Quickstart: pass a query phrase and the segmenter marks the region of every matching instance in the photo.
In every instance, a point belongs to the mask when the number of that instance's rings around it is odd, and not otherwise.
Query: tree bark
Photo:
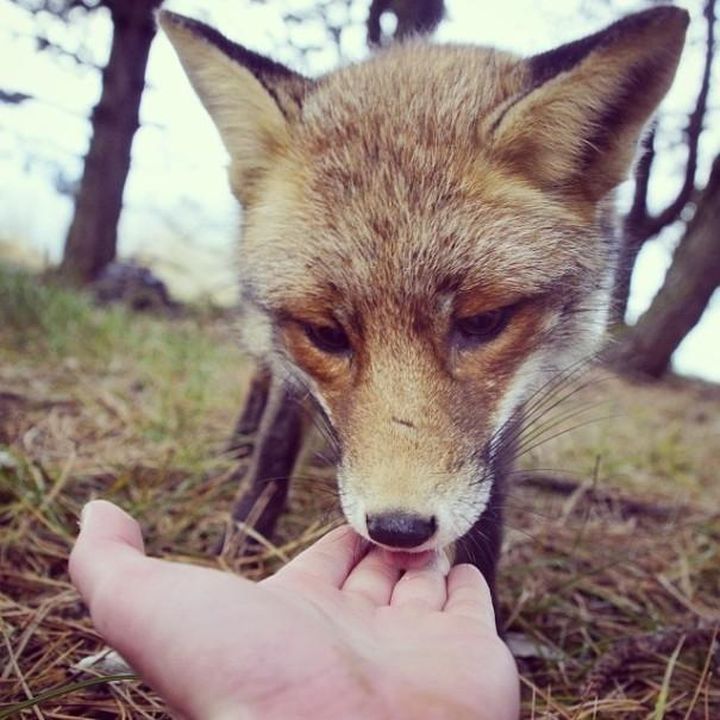
[[[74,214],[66,239],[61,273],[71,281],[85,283],[94,280],[106,265],[116,257],[117,227],[122,205],[123,192],[130,166],[132,141],[139,124],[139,112],[149,51],[156,30],[153,12],[160,0],[123,0],[108,4],[113,22],[113,34],[110,56],[102,74],[102,92],[91,118],[91,137],[79,190],[76,196]]]
[[[648,310],[609,353],[609,362],[621,372],[659,378],[668,368],[672,354],[684,338],[700,319],[714,291],[720,284],[720,155],[714,161],[708,184],[700,196],[695,214],[677,248],[663,285]]]

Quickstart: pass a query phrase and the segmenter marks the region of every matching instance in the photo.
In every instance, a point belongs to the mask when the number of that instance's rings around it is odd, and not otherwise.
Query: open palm
[[[200,719],[384,718],[421,720],[427,718],[510,720],[518,716],[518,680],[512,656],[496,634],[489,591],[477,569],[467,565],[456,566],[447,574],[440,561],[427,568],[400,572],[346,526],[328,534],[273,576],[257,584],[232,574],[145,557],[138,523],[110,503],[97,500],[86,507],[80,535],[69,561],[72,578],[89,607],[96,628],[181,716]]]

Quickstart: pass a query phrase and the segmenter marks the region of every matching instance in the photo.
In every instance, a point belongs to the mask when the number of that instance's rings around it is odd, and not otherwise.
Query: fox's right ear
[[[231,185],[238,199],[244,204],[251,202],[256,184],[289,142],[289,125],[299,113],[305,96],[313,86],[313,81],[279,64],[230,41],[214,29],[202,23],[166,10],[160,10],[157,15],[158,23],[171,42],[192,85],[217,127],[231,159]]]
[[[500,158],[547,190],[579,195],[593,201],[601,200],[628,175],[643,128],[671,85],[682,50],[689,17],[687,11],[671,6],[659,6],[624,18],[598,33],[531,58],[525,65],[528,75],[527,88],[498,109],[496,117],[491,118],[494,150]]]

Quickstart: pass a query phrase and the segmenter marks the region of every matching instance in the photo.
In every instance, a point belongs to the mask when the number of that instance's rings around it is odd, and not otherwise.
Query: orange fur
[[[307,80],[226,42],[210,29],[166,12],[159,17],[200,96],[220,130],[232,159],[231,184],[245,206],[241,249],[247,343],[251,350],[283,374],[307,387],[321,403],[343,444],[339,478],[347,518],[363,534],[367,515],[395,511],[438,519],[433,544],[444,545],[467,533],[495,501],[514,424],[528,397],[554,375],[595,350],[602,336],[612,279],[615,244],[609,212],[613,189],[629,174],[642,128],[671,83],[683,43],[688,14],[673,8],[658,8],[628,18],[587,39],[527,60],[491,49],[431,45],[417,40],[381,52],[363,63],[343,68],[317,81]],[[509,307],[507,325],[496,337],[479,342],[460,333],[458,320]],[[325,352],[307,335],[307,324],[344,328],[348,352]]]

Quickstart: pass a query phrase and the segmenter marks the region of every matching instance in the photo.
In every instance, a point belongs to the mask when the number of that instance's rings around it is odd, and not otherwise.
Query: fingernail
[[[437,561],[437,566],[440,571],[443,575],[448,575],[450,571],[450,562],[448,557],[445,551],[441,550],[438,554]]]
[[[81,530],[88,521],[91,511],[92,500],[83,506],[78,524]]]

